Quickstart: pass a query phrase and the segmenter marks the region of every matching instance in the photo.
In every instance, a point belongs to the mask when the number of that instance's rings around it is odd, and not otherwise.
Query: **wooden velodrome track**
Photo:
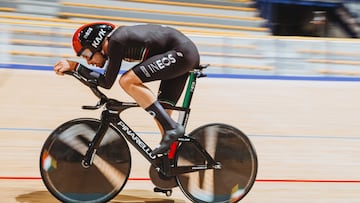
[[[241,202],[248,203],[356,203],[360,202],[360,82],[318,81],[230,79],[222,78],[204,78],[199,80],[193,102],[188,132],[198,126],[212,122],[221,122],[234,125],[249,135],[257,150],[259,161],[259,169],[256,183],[251,191]],[[97,100],[88,89],[71,77],[60,77],[49,71],[0,69],[0,181],[0,203],[22,202],[33,203],[48,203],[57,202],[47,191],[40,178],[39,169],[39,155],[42,144],[51,131],[65,121],[79,117],[99,117],[99,112],[81,110],[80,105],[95,104]],[[133,158],[131,177],[125,188],[112,202],[189,202],[177,188],[171,198],[152,192],[153,185],[148,179],[148,163],[135,151]],[[152,120],[141,108],[124,112],[123,118],[148,141],[154,145],[159,141],[160,137]],[[116,84],[108,93],[122,100],[130,100]],[[157,82],[149,85],[156,91]]]

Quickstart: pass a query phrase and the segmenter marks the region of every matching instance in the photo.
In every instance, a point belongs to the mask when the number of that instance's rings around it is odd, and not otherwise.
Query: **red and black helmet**
[[[115,29],[115,25],[112,24],[107,22],[95,22],[93,23],[89,23],[84,25],[77,29],[73,36],[72,41],[72,45],[74,50],[78,57],[79,56],[80,56],[84,49],[89,48],[92,53],[99,52],[102,48],[102,43],[105,39],[108,34]]]

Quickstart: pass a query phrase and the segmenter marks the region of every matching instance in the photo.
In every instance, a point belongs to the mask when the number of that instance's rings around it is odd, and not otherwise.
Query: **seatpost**
[[[180,111],[179,114],[178,123],[180,123],[185,127],[186,127],[189,115],[190,110],[190,106],[195,89],[197,80],[197,78],[204,77],[206,77],[206,74],[205,74],[201,71],[208,66],[204,66],[199,69],[195,69],[194,71],[191,71],[189,77],[185,94],[182,106],[182,108],[187,109],[189,110],[187,112],[183,111]]]
[[[183,102],[182,107],[185,108],[189,108],[192,98],[196,84],[196,79],[195,72],[192,71],[189,76],[189,80],[187,86],[186,92]]]
[[[205,74],[201,71],[209,66],[207,65],[203,65],[205,66],[200,66],[199,65],[200,69],[195,69],[195,70],[190,72],[189,79],[187,86],[187,88],[183,102],[182,108],[189,108],[191,103],[192,97],[193,96],[197,80],[197,78],[206,77],[206,74]]]

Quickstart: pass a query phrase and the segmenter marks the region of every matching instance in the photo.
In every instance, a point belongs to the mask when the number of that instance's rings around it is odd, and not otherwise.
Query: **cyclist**
[[[167,152],[173,142],[179,137],[184,134],[184,128],[170,117],[171,111],[164,110],[168,106],[175,106],[184,88],[190,70],[199,65],[199,53],[194,43],[187,37],[176,29],[166,26],[150,24],[127,26],[120,26],[116,28],[113,24],[106,22],[95,22],[84,25],[77,29],[72,38],[72,45],[76,55],[85,58],[88,64],[103,68],[105,65],[105,72],[101,73],[75,61],[63,59],[58,62],[54,65],[54,70],[57,74],[62,75],[64,71],[76,71],[82,76],[86,78],[95,80],[99,86],[107,89],[111,88],[116,79],[123,60],[129,62],[139,62],[123,74],[122,74],[119,80],[119,84],[124,90],[129,95],[156,120],[162,134],[162,138],[159,145],[153,150],[153,154],[162,154]],[[157,80],[161,80],[157,98],[152,92],[144,83]]]

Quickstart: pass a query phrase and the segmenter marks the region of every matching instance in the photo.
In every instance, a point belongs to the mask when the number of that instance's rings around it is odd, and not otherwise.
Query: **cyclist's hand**
[[[54,70],[56,74],[60,75],[64,75],[64,72],[69,71],[74,71],[76,66],[76,62],[70,61],[64,59],[59,61],[54,65]]]

